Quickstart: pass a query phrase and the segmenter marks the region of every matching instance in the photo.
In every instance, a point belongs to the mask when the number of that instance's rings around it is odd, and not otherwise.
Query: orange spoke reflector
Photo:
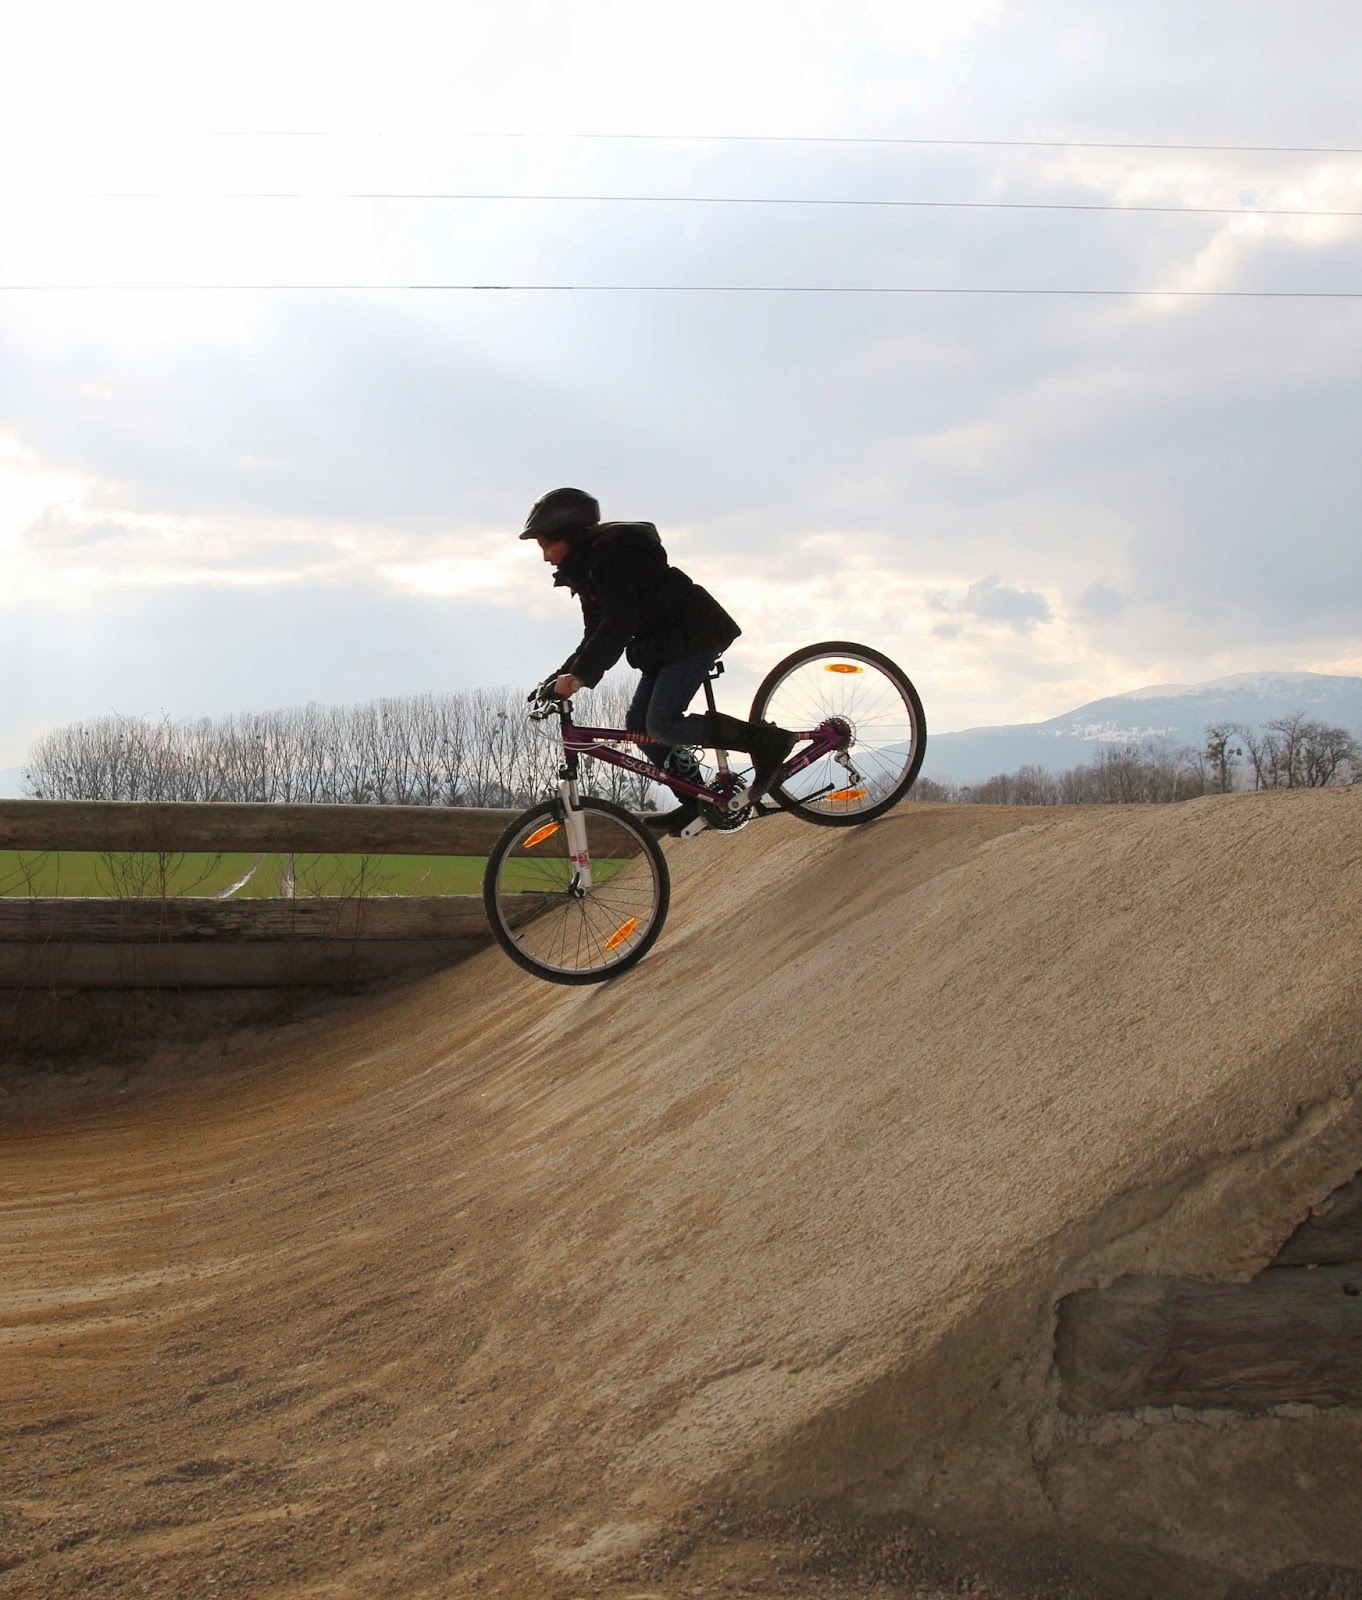
[[[638,926],[638,918],[629,918],[606,942],[605,947],[607,951],[614,950],[622,944],[634,933]]]
[[[849,788],[834,792],[824,797],[827,800],[837,802],[848,802],[866,797],[869,791],[864,788]]]
[[[534,832],[523,841],[522,849],[529,849],[543,842],[558,832],[561,825],[555,822],[547,824]]]
[[[863,667],[854,664],[837,662],[826,664],[824,669],[830,672],[846,674],[858,674],[864,671]]]

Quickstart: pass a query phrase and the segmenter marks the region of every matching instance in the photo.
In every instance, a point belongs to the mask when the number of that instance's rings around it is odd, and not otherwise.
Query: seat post
[[[703,684],[704,693],[709,714],[716,714],[716,705],[712,685],[714,680],[721,676],[725,670],[722,660],[717,660],[707,674]]]
[[[716,661],[703,683],[704,694],[709,714],[714,717],[717,713],[713,689],[713,681],[723,674],[724,666],[722,661]],[[717,768],[722,777],[727,778],[731,772],[726,751],[717,748],[716,753]]]

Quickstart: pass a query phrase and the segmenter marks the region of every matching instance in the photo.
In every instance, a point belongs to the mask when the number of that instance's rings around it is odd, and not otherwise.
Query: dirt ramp
[[[180,1064],[181,1079],[51,1124],[11,1108],[4,1149],[6,1534],[0,1593],[184,1592],[211,1569],[226,1593],[447,1594],[474,1587],[570,1593],[622,1560],[655,1577],[677,1523],[722,1503],[727,1518],[875,1518],[1006,1548],[1048,1547],[1118,1593],[1138,1571],[1204,1594],[1306,1563],[1362,1566],[1359,1411],[1350,1405],[1066,1410],[1054,1334],[1066,1298],[1128,1279],[1247,1280],[1263,1270],[1306,1214],[1361,1169],[1362,792],[1344,790],[1080,813],[916,806],[848,833],[778,822],[673,848],[673,917],[656,952],[631,976],[596,990],[546,988],[490,952],[456,971],[217,1058]]]

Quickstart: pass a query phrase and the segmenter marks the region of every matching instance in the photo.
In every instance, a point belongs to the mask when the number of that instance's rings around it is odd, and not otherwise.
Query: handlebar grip
[[[532,708],[529,714],[530,720],[542,720],[553,713],[566,713],[570,708],[570,699],[557,695],[554,690],[557,674],[539,683],[527,697],[527,702]]]

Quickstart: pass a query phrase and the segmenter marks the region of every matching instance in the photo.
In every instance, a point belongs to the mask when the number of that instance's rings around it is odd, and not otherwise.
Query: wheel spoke
[[[571,891],[575,875],[565,826],[552,827],[543,807],[526,814],[489,860],[485,897],[493,927],[504,946],[525,967],[541,976],[564,982],[593,981],[632,964],[657,936],[668,898],[665,863],[654,841],[625,813],[594,799],[583,799],[582,810],[594,886],[581,895]]]
[[[924,735],[920,704],[911,685],[892,662],[863,646],[813,646],[781,663],[763,685],[752,713],[785,727],[810,729],[837,717],[852,727],[847,756],[859,777],[855,782],[834,755],[821,756],[777,789],[777,798],[812,821],[854,822],[881,811],[901,797],[911,785],[921,761]],[[838,671],[838,667],[856,667],[856,671]]]

